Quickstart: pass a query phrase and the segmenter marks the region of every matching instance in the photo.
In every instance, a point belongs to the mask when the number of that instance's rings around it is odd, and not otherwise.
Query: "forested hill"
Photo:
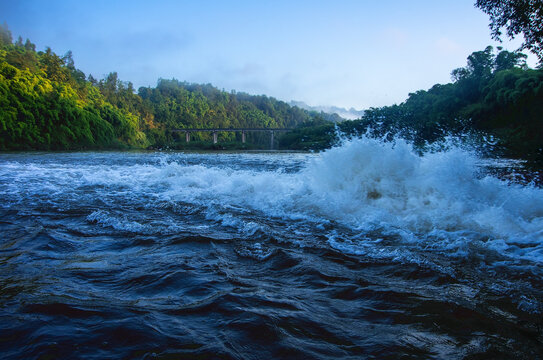
[[[116,73],[111,73],[101,80],[86,75],[75,67],[71,52],[60,57],[49,48],[39,52],[28,39],[24,42],[20,36],[15,42],[6,24],[0,28],[0,150],[47,150],[160,147],[175,144],[177,139],[170,129],[195,127],[210,128],[252,127],[273,128],[292,127],[311,120],[319,115],[266,96],[252,96],[244,93],[226,92],[209,85],[191,84],[174,80],[159,80],[155,88],[140,88],[137,92],[131,83],[119,80]],[[235,134],[225,134],[223,140],[232,140]],[[195,134],[204,138],[210,134]],[[259,138],[256,134],[252,140],[258,142]],[[270,139],[261,139],[267,144]]]

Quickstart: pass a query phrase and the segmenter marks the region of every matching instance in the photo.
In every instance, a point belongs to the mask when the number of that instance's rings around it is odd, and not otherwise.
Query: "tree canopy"
[[[426,90],[420,90],[410,94],[407,100],[401,104],[368,109],[360,120],[340,122],[337,127],[346,136],[364,134],[390,140],[398,136],[410,140],[418,147],[423,148],[450,135],[462,137],[470,133],[493,135],[498,141],[492,149],[508,156],[526,158],[543,164],[543,81],[543,70],[528,69],[525,62],[526,55],[518,52],[511,52],[498,48],[497,54],[491,46],[468,56],[466,66],[452,71],[451,76],[454,82],[446,84],[437,84]],[[309,127],[301,127],[293,133],[284,137],[282,144],[285,148],[320,149],[330,146],[337,138],[332,124],[313,124]]]
[[[188,128],[200,128],[265,127],[272,128],[293,127],[318,115],[269,97],[222,91],[209,84],[202,85],[170,80],[160,79],[154,88],[146,87],[135,90],[132,83],[121,81],[116,72],[109,73],[104,79],[98,80],[76,68],[71,50],[59,57],[50,47],[37,52],[34,44],[19,37],[15,42],[6,24],[0,27],[0,150],[35,149],[51,150],[58,149],[82,149],[124,147],[136,148],[174,146],[183,143],[171,129]],[[269,144],[269,140],[261,134],[250,134],[247,139],[255,144]],[[221,140],[234,140],[239,134],[222,134]],[[208,140],[209,134],[193,134],[195,140]]]
[[[475,6],[479,8],[490,16],[490,26],[493,38],[501,41],[502,29],[505,29],[506,34],[509,38],[513,38],[517,35],[522,34],[524,39],[521,50],[525,49],[529,50],[538,56],[541,65],[543,62],[543,1],[539,0],[477,0]]]

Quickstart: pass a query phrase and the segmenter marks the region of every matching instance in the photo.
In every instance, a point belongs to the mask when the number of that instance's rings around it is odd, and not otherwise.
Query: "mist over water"
[[[0,155],[0,225],[3,236],[0,245],[0,352],[11,358],[67,357],[190,358],[399,358],[511,358],[542,358],[543,274],[543,190],[535,186],[512,184],[491,175],[478,156],[454,146],[445,151],[418,155],[409,144],[400,140],[390,143],[360,137],[320,154],[282,153],[17,153]]]

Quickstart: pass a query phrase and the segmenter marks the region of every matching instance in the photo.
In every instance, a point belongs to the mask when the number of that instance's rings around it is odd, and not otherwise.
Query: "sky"
[[[320,0],[253,0],[249,1],[177,0],[166,1],[112,0],[0,0],[0,23],[6,22],[14,37],[28,38],[42,51],[47,45],[60,56],[72,49],[76,68],[99,79],[116,70],[122,81],[131,81],[135,87],[155,86],[159,78],[211,84],[221,89],[241,91],[257,95],[263,94],[287,101],[303,101],[312,106],[331,105],[349,108],[364,109],[404,102],[410,92],[430,88],[433,84],[451,82],[450,74],[453,69],[464,66],[468,55],[489,45],[500,46],[512,51],[520,46],[522,38],[500,44],[491,39],[488,16],[474,6],[475,0]],[[527,61],[530,66],[535,66],[536,59],[532,54]]]

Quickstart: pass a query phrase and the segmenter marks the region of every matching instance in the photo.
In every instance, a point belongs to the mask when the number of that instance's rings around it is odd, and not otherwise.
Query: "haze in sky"
[[[0,0],[0,22],[6,22],[15,37],[29,38],[40,51],[49,45],[59,56],[72,49],[76,67],[100,79],[110,72],[117,71],[121,80],[134,82],[134,86],[155,86],[158,78],[172,78],[199,83],[211,83],[219,88],[272,96],[285,101],[298,100],[313,105],[333,105],[360,109],[403,102],[410,92],[450,81],[450,70],[466,65],[466,58],[471,52],[482,50],[488,45],[501,45],[491,39],[487,15],[474,7],[474,0],[401,0],[359,1],[353,0],[291,1],[176,1],[103,0],[85,1],[61,0]],[[508,50],[516,50],[522,39],[501,44]],[[530,56],[528,65],[535,66],[535,57]]]

